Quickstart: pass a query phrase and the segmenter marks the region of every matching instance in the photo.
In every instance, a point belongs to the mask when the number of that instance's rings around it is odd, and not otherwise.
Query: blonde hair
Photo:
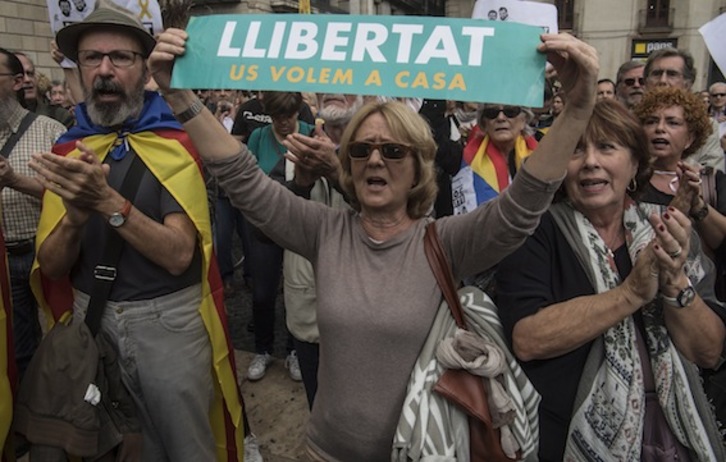
[[[438,191],[434,163],[437,148],[432,136],[431,129],[424,119],[405,105],[395,100],[382,103],[369,103],[363,106],[352,118],[341,138],[339,156],[342,166],[340,184],[356,210],[361,211],[360,204],[356,195],[353,178],[351,172],[351,163],[348,153],[349,146],[355,139],[356,134],[359,128],[367,118],[374,114],[380,114],[386,122],[394,138],[398,141],[413,147],[413,155],[415,166],[415,185],[408,191],[407,213],[412,219],[417,219],[429,214]]]

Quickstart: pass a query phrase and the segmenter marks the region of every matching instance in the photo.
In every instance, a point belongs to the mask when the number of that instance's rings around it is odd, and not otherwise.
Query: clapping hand
[[[649,217],[650,222],[654,229],[656,234],[653,247],[653,251],[657,261],[659,286],[662,293],[669,296],[675,296],[683,285],[683,281],[685,277],[684,267],[687,260],[690,248],[691,224],[690,219],[680,211],[673,207],[669,207],[661,216],[654,214]]]
[[[679,162],[678,167],[680,172],[679,179],[679,186],[675,196],[669,205],[679,210],[684,214],[687,215],[693,210],[703,206],[702,191],[701,187],[702,183],[700,175],[700,167],[691,165],[684,162]]]

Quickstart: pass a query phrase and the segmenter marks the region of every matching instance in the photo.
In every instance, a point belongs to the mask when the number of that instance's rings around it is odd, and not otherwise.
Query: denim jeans
[[[214,394],[214,389],[210,339],[198,310],[201,300],[201,285],[195,285],[171,294],[149,300],[129,302],[108,302],[104,311],[101,330],[107,332],[118,349],[122,378],[137,407],[143,438],[142,461],[192,462],[216,460],[215,445],[209,414]],[[74,323],[84,318],[89,296],[76,291],[74,306]]]
[[[38,306],[30,288],[29,277],[31,268],[34,258],[34,251],[21,255],[7,255],[8,267],[9,272],[13,307],[13,332],[15,355],[20,379],[23,375],[39,344],[42,334],[38,318]]]

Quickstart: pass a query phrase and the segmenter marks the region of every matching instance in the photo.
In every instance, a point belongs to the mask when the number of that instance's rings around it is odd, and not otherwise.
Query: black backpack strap
[[[100,328],[103,312],[111,290],[117,275],[117,266],[125,241],[116,230],[107,225],[108,229],[103,255],[94,269],[94,280],[85,319],[91,333],[95,336]],[[134,156],[131,164],[125,176],[119,192],[122,196],[130,200],[134,198],[146,166],[134,152],[130,151],[127,155]]]
[[[0,151],[0,155],[1,155],[7,159],[17,143],[23,135],[32,124],[37,117],[36,113],[28,112],[23,118],[19,126],[18,130],[9,137],[4,145]]]

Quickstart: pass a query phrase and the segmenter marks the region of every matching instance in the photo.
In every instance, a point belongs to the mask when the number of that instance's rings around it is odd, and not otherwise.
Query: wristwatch
[[[689,280],[688,286],[680,290],[676,297],[669,297],[663,294],[660,295],[665,303],[676,308],[684,308],[690,306],[694,301],[697,295],[695,290]]]
[[[111,214],[108,220],[109,225],[114,228],[118,228],[122,226],[126,221],[129,215],[132,206],[131,202],[127,199],[124,203],[120,211],[115,212]]]
[[[709,209],[708,204],[704,203],[703,207],[696,210],[692,209],[691,210],[689,214],[691,218],[692,218],[694,222],[699,222],[706,218],[707,215],[708,217]]]

